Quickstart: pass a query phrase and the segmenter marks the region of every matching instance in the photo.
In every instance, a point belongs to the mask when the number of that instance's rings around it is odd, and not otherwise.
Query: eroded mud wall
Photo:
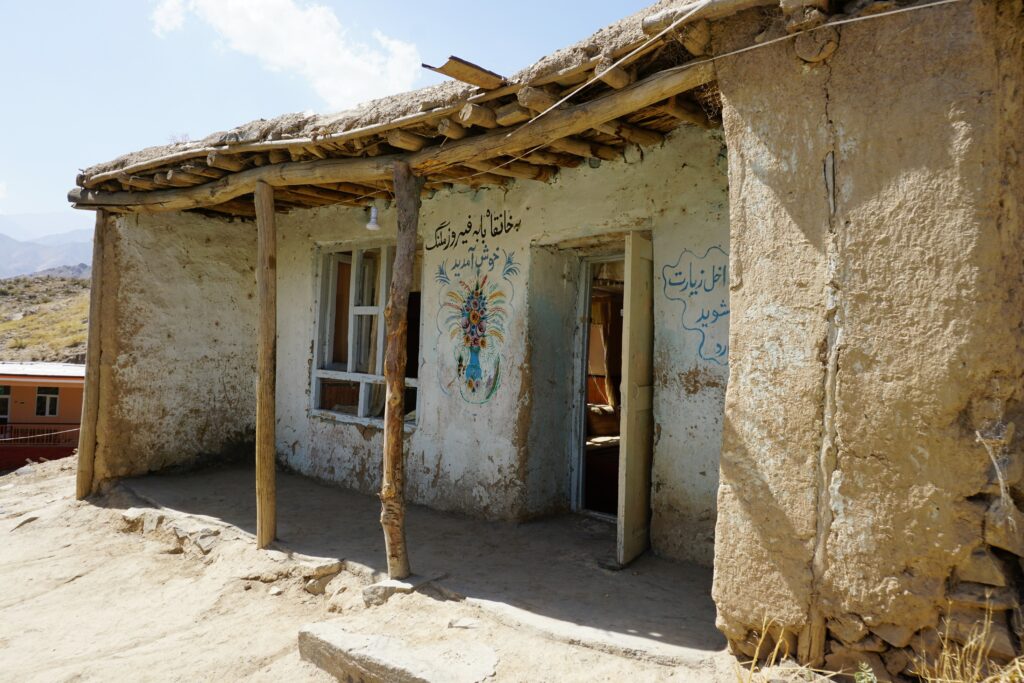
[[[193,463],[199,458],[228,458],[250,449],[255,419],[255,225],[251,222],[218,220],[195,214],[170,213],[119,217],[113,221],[104,252],[100,374],[100,402],[95,469],[95,481]]]
[[[1019,601],[1024,526],[1007,521],[1020,518],[1022,463],[1020,426],[1024,362],[1019,158],[1022,145],[1021,2],[971,2],[840,27],[838,51],[818,65],[799,60],[790,41],[723,61],[718,65],[729,148],[733,255],[732,364],[727,395],[714,591],[721,627],[737,649],[750,651],[749,636],[774,617],[805,657],[823,653],[832,667],[867,660],[896,674],[937,643],[933,630],[947,616],[958,639],[982,616],[987,591],[995,608],[994,653],[1005,658],[1019,648],[1020,625],[1010,608]],[[750,15],[720,27],[717,50],[744,45],[782,30]],[[997,464],[1006,485],[1001,497]]]

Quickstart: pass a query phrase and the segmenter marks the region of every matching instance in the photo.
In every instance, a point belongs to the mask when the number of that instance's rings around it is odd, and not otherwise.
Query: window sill
[[[380,418],[359,417],[359,416],[319,409],[310,410],[310,416],[325,421],[338,423],[358,425],[372,428],[383,431],[384,427],[384,421]],[[403,431],[408,434],[414,432],[417,426],[415,422],[405,422],[403,425]]]

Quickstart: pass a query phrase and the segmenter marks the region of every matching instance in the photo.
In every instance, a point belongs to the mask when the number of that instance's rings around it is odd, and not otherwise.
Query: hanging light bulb
[[[378,222],[378,209],[376,205],[370,206],[370,217],[368,222],[366,225],[366,229],[372,231],[376,231],[380,229],[380,226]]]

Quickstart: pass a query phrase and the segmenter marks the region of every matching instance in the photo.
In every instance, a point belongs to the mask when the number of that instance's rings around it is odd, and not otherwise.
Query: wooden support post
[[[80,500],[91,494],[94,480],[97,427],[99,415],[100,362],[101,326],[103,290],[103,260],[104,246],[109,223],[109,214],[103,210],[97,210],[94,234],[89,313],[87,337],[85,382],[79,435],[76,497]]]
[[[390,579],[401,579],[410,575],[410,568],[405,538],[404,459],[405,386],[404,382],[407,360],[407,313],[418,230],[418,215],[421,203],[420,194],[425,178],[413,175],[411,167],[405,161],[395,161],[394,166],[394,178],[398,223],[395,259],[388,300],[384,314],[387,339],[384,361],[384,373],[386,389],[382,487],[380,495],[382,506],[380,519],[385,537],[388,571]]]
[[[266,548],[276,537],[276,489],[275,474],[276,452],[275,421],[276,365],[276,236],[273,188],[262,180],[255,185],[255,204],[257,228],[257,267],[256,272],[259,318],[258,323],[256,426],[256,446],[257,548]]]

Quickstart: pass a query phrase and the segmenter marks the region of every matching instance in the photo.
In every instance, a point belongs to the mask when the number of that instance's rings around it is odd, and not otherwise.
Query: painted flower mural
[[[439,328],[453,344],[456,377],[449,381],[441,380],[446,392],[456,385],[463,399],[472,403],[484,403],[491,399],[500,386],[502,367],[501,349],[504,345],[510,310],[511,277],[520,272],[511,252],[504,254],[503,260],[493,258],[474,264],[473,276],[469,278],[451,278],[446,261],[439,266],[435,279],[439,284],[446,285],[438,318]],[[467,262],[457,262],[451,265],[453,274],[462,270]]]
[[[491,396],[498,385],[500,377],[500,358],[495,357],[492,369],[485,373],[480,357],[482,352],[486,354],[490,345],[504,342],[504,325],[507,313],[505,306],[506,295],[497,285],[488,282],[488,276],[484,275],[482,279],[478,279],[472,284],[460,280],[459,288],[448,292],[448,300],[442,305],[450,312],[445,321],[453,340],[461,338],[462,346],[458,361],[458,371],[466,391],[485,400]]]

